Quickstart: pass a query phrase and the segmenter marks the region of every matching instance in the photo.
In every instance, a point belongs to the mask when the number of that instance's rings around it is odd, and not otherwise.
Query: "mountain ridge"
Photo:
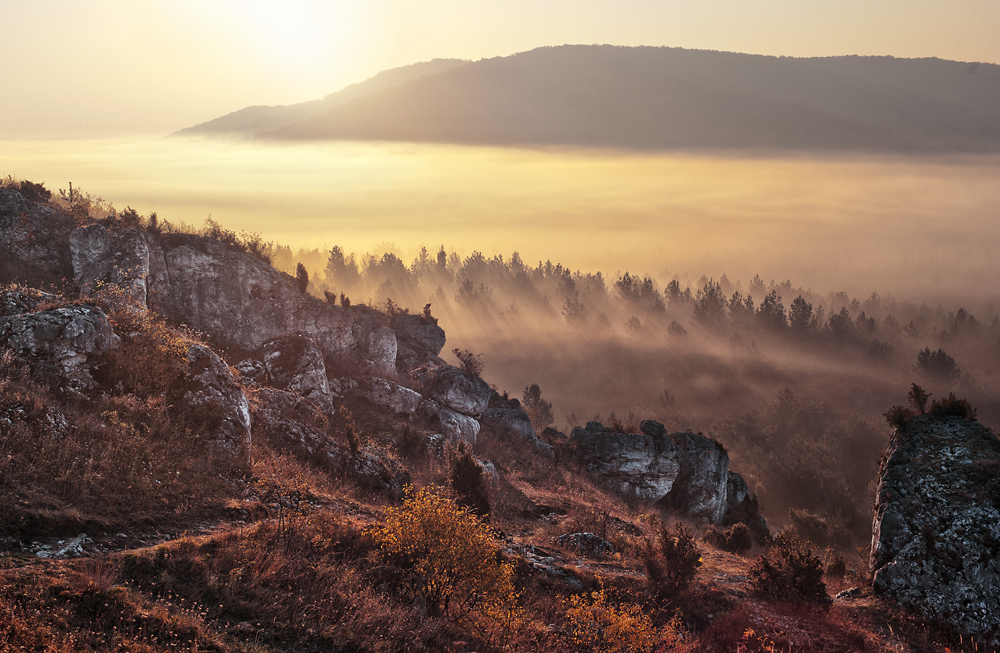
[[[509,146],[574,146],[644,150],[705,149],[848,150],[906,152],[987,152],[1000,150],[1000,65],[932,59],[856,56],[800,58],[675,48],[567,45],[541,48],[504,57],[485,59],[412,78],[351,99],[313,115],[252,135],[261,140],[378,140]]]

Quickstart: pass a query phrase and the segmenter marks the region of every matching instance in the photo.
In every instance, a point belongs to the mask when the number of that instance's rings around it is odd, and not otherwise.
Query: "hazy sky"
[[[284,104],[316,99],[384,69],[437,57],[476,59],[506,55],[544,45],[587,43],[673,46],[792,56],[872,54],[1000,63],[1000,3],[996,0],[708,0],[680,2],[669,0],[423,0],[281,0],[0,0],[0,138],[71,137],[167,133],[252,104]]]

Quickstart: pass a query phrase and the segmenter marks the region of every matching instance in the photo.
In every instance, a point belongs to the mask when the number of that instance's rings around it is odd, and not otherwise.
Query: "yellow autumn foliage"
[[[407,489],[403,504],[386,510],[384,522],[373,527],[370,532],[383,554],[400,559],[403,566],[411,571],[416,590],[426,599],[429,611],[457,620],[475,611],[491,620],[509,618],[517,597],[513,583],[513,565],[500,561],[500,548],[488,527],[476,516],[437,489],[425,488],[414,491],[412,487]]]
[[[603,589],[586,594],[571,596],[568,602],[567,617],[569,624],[568,632],[574,644],[582,650],[606,653],[643,653],[655,651],[684,651],[684,627],[677,616],[661,628],[656,628],[650,618],[638,605],[631,603],[616,605],[608,599],[607,592]]]

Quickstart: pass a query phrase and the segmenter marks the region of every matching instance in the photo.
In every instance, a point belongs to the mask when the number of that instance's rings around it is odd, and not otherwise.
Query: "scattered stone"
[[[553,542],[560,546],[573,549],[589,557],[603,558],[614,554],[614,547],[607,541],[593,533],[585,532],[577,532],[579,533],[564,534],[553,538]]]
[[[36,551],[35,555],[41,558],[54,559],[75,558],[85,555],[84,546],[93,542],[86,534],[82,534],[67,541],[63,540],[58,541],[56,545],[43,545]]]

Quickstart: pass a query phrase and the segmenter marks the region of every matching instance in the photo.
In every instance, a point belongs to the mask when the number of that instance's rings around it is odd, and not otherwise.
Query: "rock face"
[[[954,417],[916,416],[895,431],[880,470],[871,558],[874,593],[895,600],[927,621],[944,624],[967,637],[972,636],[985,651],[1000,646],[1000,439],[978,423]]]
[[[589,422],[585,428],[576,427],[571,434],[571,445],[577,459],[608,486],[626,495],[660,504],[692,517],[704,519],[713,524],[722,523],[727,505],[728,455],[718,442],[692,433],[667,434],[664,426],[658,422],[643,421],[640,428],[641,433],[615,433],[596,422]]]
[[[123,287],[131,298],[142,305],[147,305],[147,281],[151,271],[150,250],[156,247],[155,239],[142,230],[109,231],[99,223],[74,230],[70,235],[70,248],[76,284],[84,294],[90,294],[99,280]]]
[[[336,359],[369,361],[376,371],[394,371],[396,352],[394,331],[379,324],[375,312],[337,307],[294,289],[285,275],[248,253],[235,250],[216,240],[187,234],[167,234],[157,238],[136,230],[111,233],[103,225],[95,224],[73,231],[69,245],[76,282],[83,288],[91,287],[97,280],[122,283],[139,298],[144,290],[147,305],[172,321],[202,331],[221,344],[253,352],[269,340],[291,333],[311,337],[324,355]]]
[[[478,377],[471,376],[456,367],[445,364],[425,367],[414,374],[415,380],[425,388],[424,395],[435,402],[461,414],[476,418],[480,417],[487,407],[492,391],[487,383]]]
[[[91,306],[68,306],[61,308],[0,318],[0,344],[24,355],[35,357],[45,364],[51,365],[58,373],[70,377],[76,376],[85,382],[90,380],[88,366],[96,362],[96,358],[111,348],[117,346],[120,341],[103,311],[99,308]]]
[[[73,276],[68,244],[69,235],[74,226],[72,218],[67,213],[46,206],[25,201],[19,192],[0,188],[0,282],[16,281],[32,285],[48,282],[56,283]]]
[[[264,365],[270,385],[297,393],[313,402],[325,412],[329,413],[333,411],[332,397],[322,353],[310,337],[302,335],[287,335],[267,342],[262,347]]]
[[[254,438],[268,441],[278,449],[319,464],[329,471],[336,471],[340,469],[347,454],[332,441],[328,433],[329,425],[327,419],[315,404],[292,392],[271,388],[262,388],[256,393],[252,411],[252,423]]]
[[[392,326],[398,340],[397,367],[401,372],[408,372],[429,360],[433,362],[440,362],[439,355],[445,343],[445,332],[433,321],[428,319],[421,315],[413,315],[404,313],[396,316],[393,321]]]
[[[248,400],[228,367],[211,349],[199,344],[192,344],[188,350],[187,357],[189,369],[185,384],[186,390],[183,399],[190,410],[210,413],[213,417],[215,440],[229,453],[244,458],[249,454],[251,429],[250,414]]]
[[[0,317],[7,317],[32,312],[43,302],[56,300],[57,296],[30,288],[19,288],[0,293]]]
[[[423,400],[422,396],[414,390],[380,378],[373,378],[370,383],[365,396],[373,403],[389,410],[398,416],[412,417],[416,414]]]

